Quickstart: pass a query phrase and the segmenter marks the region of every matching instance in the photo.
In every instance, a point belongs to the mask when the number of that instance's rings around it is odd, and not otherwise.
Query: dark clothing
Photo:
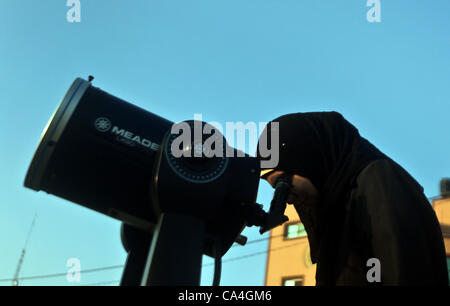
[[[442,236],[435,214],[423,193],[423,189],[408,173],[359,134],[358,130],[337,112],[291,113],[271,121],[279,124],[279,163],[276,169],[308,178],[319,192],[319,203],[313,207],[302,205],[295,206],[308,234],[312,261],[318,263],[316,277],[317,285],[347,285],[368,284],[366,274],[369,269],[366,265],[368,258],[378,258],[381,264],[382,284],[447,284],[448,280]],[[262,135],[266,137],[273,126],[268,125]]]
[[[311,113],[297,113],[285,115],[271,121],[278,124],[279,146],[279,163],[276,169],[308,178],[319,192],[320,196],[320,204],[312,209],[303,206],[302,215],[310,244],[312,262],[324,261],[327,256],[334,257],[333,252],[337,247],[334,237],[326,232],[340,230],[341,224],[337,224],[341,219],[339,215],[343,215],[344,205],[351,188],[351,180],[355,178],[358,173],[374,160],[388,158],[375,147],[359,135],[358,130],[337,112],[313,112]],[[269,142],[273,137],[267,137],[276,126],[268,124],[261,136],[267,138],[269,146],[277,145]]]
[[[377,160],[368,165],[357,177],[354,182],[350,197],[345,206],[344,226],[341,233],[336,233],[335,239],[340,243],[334,258],[327,262],[319,262],[317,266],[316,285],[369,285],[366,275],[373,265],[367,266],[367,261],[371,258],[376,258],[380,261],[381,275],[381,285],[448,285],[448,276],[445,251],[441,230],[433,209],[424,194],[421,186],[403,169],[395,163],[389,160]],[[327,269],[331,265],[335,273],[334,277],[329,277]]]

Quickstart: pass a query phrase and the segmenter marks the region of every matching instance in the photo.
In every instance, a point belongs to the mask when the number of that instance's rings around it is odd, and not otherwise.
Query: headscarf
[[[336,112],[312,112],[308,113],[296,113],[284,115],[273,120],[267,125],[260,138],[266,136],[268,146],[272,146],[270,134],[272,122],[279,122],[279,162],[275,170],[280,170],[292,175],[297,174],[309,179],[319,193],[319,203],[311,208],[303,205],[294,205],[308,234],[312,261],[321,263],[324,268],[316,272],[329,275],[318,276],[324,278],[331,278],[337,272],[333,270],[336,255],[344,225],[345,205],[349,197],[353,182],[357,175],[371,162],[378,159],[389,159],[384,154],[360,135],[357,129],[340,114]],[[257,156],[262,159],[260,152],[258,145]]]

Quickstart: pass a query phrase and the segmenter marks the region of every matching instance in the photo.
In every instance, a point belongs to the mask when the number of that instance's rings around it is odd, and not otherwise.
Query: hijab
[[[272,120],[266,127],[261,136],[266,137],[268,146],[272,147],[270,133],[273,122],[278,123],[279,141],[278,145],[279,153],[279,162],[275,170],[280,170],[292,175],[296,174],[308,178],[319,193],[319,202],[314,206],[294,205],[307,232],[311,253],[311,258],[314,263],[329,263],[333,262],[339,243],[339,234],[343,231],[346,203],[349,197],[354,179],[369,164],[375,160],[388,158],[373,145],[359,135],[359,131],[340,114],[334,112],[316,112],[287,114]],[[263,159],[259,153],[258,145],[257,157]]]

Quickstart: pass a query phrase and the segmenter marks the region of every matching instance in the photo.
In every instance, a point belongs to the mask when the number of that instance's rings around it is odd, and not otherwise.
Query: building
[[[449,274],[449,280],[450,278],[450,195],[433,200],[432,203],[434,209],[437,217],[441,226],[441,230],[443,235],[446,252],[447,260],[447,267]]]
[[[284,224],[273,229],[270,233],[269,246],[269,250],[267,258],[266,276],[265,283],[266,286],[315,286],[315,280],[316,265],[311,262],[309,245],[305,229],[299,218],[293,205],[288,205],[285,214],[290,220]],[[296,257],[299,260],[291,260]]]
[[[267,259],[265,286],[315,286],[315,279],[316,265],[311,262],[309,245],[305,230],[293,206],[288,204],[285,214],[289,217],[289,221],[284,224],[273,229],[270,234],[269,245],[269,250]],[[441,196],[432,200],[432,205],[440,222],[444,240],[447,258],[447,266],[449,270],[449,279],[450,277],[450,204],[449,183],[443,184],[444,180],[441,183]],[[298,260],[291,260],[294,258]]]

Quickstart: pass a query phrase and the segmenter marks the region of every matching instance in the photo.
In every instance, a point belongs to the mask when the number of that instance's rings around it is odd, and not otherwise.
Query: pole
[[[16,270],[12,283],[12,286],[18,286],[19,284],[18,279],[20,271],[22,265],[26,250],[26,247],[30,238],[35,222],[37,215],[38,214],[35,214],[31,225],[26,238],[24,247],[23,247],[22,251]]]

